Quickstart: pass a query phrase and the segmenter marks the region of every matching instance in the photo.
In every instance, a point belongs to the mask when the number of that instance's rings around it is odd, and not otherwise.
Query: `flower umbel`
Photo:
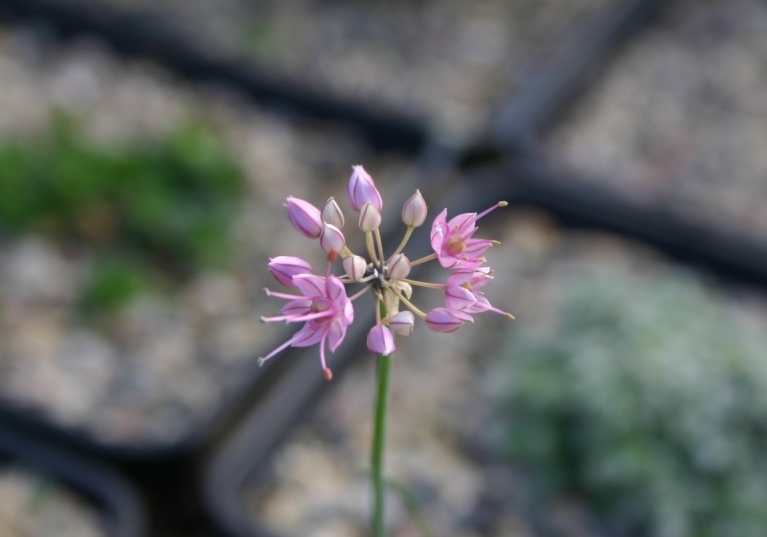
[[[281,284],[298,290],[302,294],[296,295],[266,291],[267,295],[287,300],[279,316],[261,319],[265,322],[303,322],[303,326],[293,337],[259,361],[263,363],[287,347],[304,347],[319,343],[321,365],[326,379],[331,380],[332,373],[326,362],[325,347],[336,351],[354,317],[352,302],[371,291],[375,302],[376,321],[367,336],[368,349],[384,357],[395,351],[394,334],[406,336],[413,332],[415,315],[420,317],[431,330],[446,333],[454,332],[467,322],[473,322],[472,314],[491,311],[514,319],[512,315],[491,305],[482,290],[493,278],[493,271],[485,265],[484,253],[498,241],[474,238],[477,221],[496,208],[507,206],[506,202],[500,202],[481,213],[465,213],[447,220],[447,209],[443,210],[433,222],[430,236],[433,253],[411,262],[402,252],[414,229],[425,222],[427,206],[418,190],[406,203],[402,210],[402,219],[407,227],[404,237],[394,252],[386,257],[379,230],[383,202],[372,178],[361,166],[354,166],[348,187],[350,206],[359,213],[359,229],[365,233],[367,258],[350,251],[340,229],[344,224],[344,216],[335,200],[330,198],[321,211],[307,201],[289,197],[286,204],[291,223],[303,236],[318,240],[322,249],[329,254],[325,276],[314,275],[307,261],[291,256],[274,257],[269,264],[269,270]],[[451,271],[443,284],[408,279],[411,267],[437,259],[441,266]],[[424,313],[411,302],[413,286],[442,290],[445,296],[445,305]],[[338,256],[343,257],[344,278],[332,275],[332,266]],[[344,285],[364,285],[362,289],[349,298]]]

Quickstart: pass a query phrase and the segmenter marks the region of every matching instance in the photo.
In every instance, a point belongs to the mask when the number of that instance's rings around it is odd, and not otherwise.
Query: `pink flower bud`
[[[320,211],[311,204],[303,200],[289,196],[285,205],[288,211],[289,218],[294,227],[304,235],[309,238],[318,238],[322,230],[322,223]]]
[[[414,325],[414,316],[412,312],[408,311],[402,311],[392,316],[389,322],[389,328],[397,334],[405,336],[409,336],[413,333]]]
[[[344,227],[345,220],[343,213],[333,197],[330,197],[323,208],[321,214],[321,218],[323,222],[333,225],[340,229]]]
[[[381,215],[380,210],[376,209],[371,203],[365,203],[360,211],[359,226],[361,230],[366,232],[378,229],[381,223]]]
[[[361,165],[353,166],[353,172],[349,180],[348,187],[348,194],[351,206],[359,212],[365,204],[369,203],[378,210],[379,214],[382,210],[382,198],[374,183],[372,178]]]
[[[426,324],[431,330],[442,333],[450,333],[455,331],[464,324],[464,320],[463,320],[453,312],[443,307],[439,307],[430,311],[427,315],[425,319]]]
[[[409,226],[417,227],[423,224],[427,215],[427,207],[424,199],[419,190],[416,190],[415,194],[407,200],[402,209],[402,218],[404,223]]]
[[[394,352],[396,349],[393,335],[387,326],[380,325],[376,325],[370,329],[367,338],[367,346],[370,351],[376,354],[386,356]]]
[[[292,280],[293,276],[300,274],[312,274],[312,269],[309,263],[297,257],[289,256],[278,256],[269,260],[268,268],[272,275],[283,285],[290,287],[296,287]]]
[[[330,253],[331,251],[340,252],[344,247],[346,243],[343,233],[338,228],[331,224],[323,223],[322,230],[320,237],[320,246],[326,253]]]
[[[400,253],[393,256],[388,265],[388,275],[391,279],[398,280],[406,278],[410,272],[411,269],[411,265],[408,259],[405,255]]]
[[[363,257],[356,255],[346,257],[343,261],[343,267],[348,277],[352,280],[356,282],[360,281],[365,275],[367,268],[367,262]]]

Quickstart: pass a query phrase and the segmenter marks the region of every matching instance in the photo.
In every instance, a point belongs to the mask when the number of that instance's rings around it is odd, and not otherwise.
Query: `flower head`
[[[402,210],[402,218],[407,227],[404,236],[392,254],[386,255],[380,234],[382,199],[370,175],[360,166],[354,166],[348,185],[349,203],[359,213],[359,228],[365,233],[366,258],[351,251],[341,230],[344,224],[343,212],[332,197],[328,200],[321,211],[305,200],[288,197],[286,205],[291,223],[303,235],[318,240],[320,247],[329,254],[325,276],[315,275],[306,261],[290,255],[272,258],[268,268],[278,281],[288,287],[296,288],[301,294],[295,295],[267,291],[267,295],[287,300],[279,316],[261,319],[265,322],[298,322],[304,324],[290,339],[261,359],[262,363],[289,346],[302,347],[319,344],[321,365],[326,379],[333,378],[326,362],[325,348],[335,351],[344,339],[347,328],[354,319],[353,301],[366,294],[373,294],[376,320],[367,337],[368,350],[386,356],[395,351],[394,334],[407,336],[413,333],[416,315],[421,318],[429,329],[444,333],[454,332],[468,322],[473,322],[473,314],[490,311],[514,317],[490,304],[482,291],[493,278],[491,269],[484,267],[484,252],[497,241],[474,238],[477,221],[491,211],[507,204],[502,201],[482,213],[463,213],[448,221],[446,208],[433,222],[430,239],[435,252],[413,261],[402,252],[415,229],[426,220],[427,206],[419,190],[406,202]],[[443,284],[412,280],[411,267],[437,259],[444,268],[451,270]],[[425,313],[411,302],[414,286],[444,291],[445,305]],[[344,278],[333,276],[330,269],[338,256],[343,258]],[[345,284],[365,286],[350,297],[346,295]]]

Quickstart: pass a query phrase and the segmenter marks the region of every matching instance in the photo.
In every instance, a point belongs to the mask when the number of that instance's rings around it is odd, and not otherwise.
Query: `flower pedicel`
[[[281,284],[299,290],[300,296],[266,290],[267,295],[288,300],[278,317],[261,318],[263,322],[304,322],[303,327],[289,340],[259,360],[261,364],[289,346],[304,347],[319,343],[321,364],[326,380],[332,379],[332,372],[326,363],[325,348],[333,352],[341,343],[354,317],[352,302],[371,289],[375,298],[376,323],[367,335],[368,350],[385,356],[395,351],[394,334],[410,335],[414,327],[414,315],[424,319],[427,328],[444,333],[454,332],[466,322],[473,322],[472,314],[491,311],[513,319],[512,315],[491,305],[482,290],[493,278],[493,271],[485,265],[485,251],[499,242],[491,240],[473,238],[478,220],[496,208],[506,206],[507,202],[500,202],[480,214],[465,212],[447,221],[447,209],[443,210],[433,222],[430,236],[433,253],[412,262],[402,252],[414,229],[425,222],[427,211],[425,200],[418,190],[402,208],[402,220],[407,226],[403,239],[391,256],[385,256],[379,230],[383,202],[371,176],[360,166],[354,166],[348,185],[349,204],[359,213],[358,226],[366,235],[367,259],[350,251],[341,230],[346,219],[334,199],[330,198],[322,210],[303,200],[288,196],[286,204],[290,221],[297,230],[309,238],[319,240],[321,248],[329,255],[324,277],[315,275],[307,262],[297,257],[281,256],[270,259],[269,270]],[[436,259],[443,267],[451,271],[444,283],[419,282],[408,278],[410,267]],[[410,302],[414,285],[445,292],[445,305],[425,313]],[[341,279],[330,272],[337,257],[341,257],[345,275]],[[362,284],[363,288],[349,298],[345,285]],[[407,309],[400,312],[401,304]]]

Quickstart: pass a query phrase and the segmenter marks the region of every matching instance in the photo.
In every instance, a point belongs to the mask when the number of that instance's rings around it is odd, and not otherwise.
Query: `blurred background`
[[[493,304],[516,315],[515,322],[488,313],[450,337],[418,326],[412,338],[397,340],[388,450],[388,473],[412,493],[407,499],[392,492],[388,514],[392,535],[555,537],[763,537],[767,532],[767,302],[761,290],[767,279],[767,137],[767,4],[762,0],[391,0],[0,0],[0,406],[0,436],[6,434],[5,412],[78,438],[61,445],[120,470],[150,512],[147,536],[356,536],[365,535],[374,365],[364,347],[339,351],[350,364],[296,419],[274,412],[289,434],[239,433],[236,419],[224,434],[206,436],[220,414],[266,413],[259,396],[280,389],[281,368],[262,376],[254,359],[286,338],[287,331],[257,322],[280,306],[263,296],[269,257],[298,254],[321,267],[323,252],[289,226],[282,204],[289,194],[320,205],[333,194],[352,221],[345,191],[351,164],[364,164],[384,196],[389,222],[396,223],[400,203],[420,187],[434,218],[447,194],[474,185],[455,212],[478,211],[507,196],[511,205],[481,221],[479,236],[502,241],[486,255],[496,279],[485,291]],[[0,453],[0,535],[27,537],[117,535],[99,501],[17,454]],[[205,473],[211,463],[238,468],[232,507],[248,526],[232,529],[204,500]],[[157,460],[175,462],[163,489],[183,499],[184,508],[161,508],[148,468]],[[418,125],[411,142],[374,143],[376,125]],[[537,105],[546,121],[507,125],[519,138],[494,137],[503,121]],[[224,447],[233,439],[246,446],[274,443],[267,456],[239,459]],[[669,236],[700,253],[703,263],[680,263]],[[317,358],[312,351],[278,358],[286,371]],[[420,290],[413,302],[426,307],[440,306],[440,293]],[[721,266],[747,266],[753,271],[747,283]],[[119,450],[152,455],[124,465]],[[585,210],[576,204],[594,191],[600,203]],[[543,178],[560,209],[534,187]],[[432,532],[426,533],[408,500],[417,505]],[[597,215],[592,219],[562,218],[580,211]],[[435,269],[423,277],[436,282],[446,275]]]

